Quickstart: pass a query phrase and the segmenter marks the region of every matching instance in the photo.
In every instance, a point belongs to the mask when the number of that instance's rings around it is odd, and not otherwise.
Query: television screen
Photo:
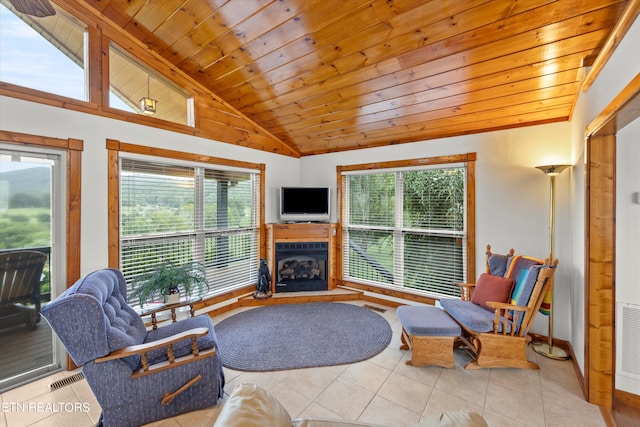
[[[281,187],[280,198],[280,219],[284,221],[328,221],[330,213],[330,189],[327,187]]]

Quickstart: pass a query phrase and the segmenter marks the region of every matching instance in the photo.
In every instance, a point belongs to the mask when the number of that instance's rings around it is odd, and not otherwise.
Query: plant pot
[[[166,304],[176,304],[180,302],[180,297],[181,297],[179,289],[175,288],[177,289],[170,289],[169,294],[165,294],[164,296],[164,300]]]

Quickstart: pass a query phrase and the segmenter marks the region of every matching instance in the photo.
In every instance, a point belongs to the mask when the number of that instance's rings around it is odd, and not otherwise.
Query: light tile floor
[[[540,365],[540,371],[505,369],[491,369],[475,371],[464,371],[463,366],[469,359],[464,351],[456,351],[456,367],[448,369],[436,367],[413,367],[405,364],[409,352],[399,350],[401,328],[393,308],[383,307],[388,311],[380,314],[388,320],[394,333],[391,343],[385,351],[369,360],[349,365],[262,373],[249,373],[225,369],[227,383],[224,394],[230,394],[237,385],[244,382],[254,383],[268,390],[280,400],[293,417],[326,417],[356,420],[396,427],[410,426],[425,417],[448,410],[467,409],[482,414],[491,427],[544,426],[606,426],[598,408],[583,399],[576,376],[569,361],[556,361],[541,356],[530,350],[529,357]],[[0,427],[45,426],[83,427],[95,425],[100,415],[100,408],[84,379],[50,393],[49,384],[74,373],[65,372],[56,374],[0,395]],[[186,414],[151,424],[147,427],[211,427],[223,404],[219,403],[216,407]],[[215,323],[241,310],[237,309],[215,318]]]

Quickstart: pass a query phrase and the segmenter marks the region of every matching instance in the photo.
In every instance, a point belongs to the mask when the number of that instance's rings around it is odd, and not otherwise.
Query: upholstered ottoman
[[[396,312],[402,326],[402,345],[399,349],[411,349],[412,353],[411,359],[406,363],[414,366],[435,365],[445,367],[453,367],[455,363],[453,353],[455,340],[461,333],[461,328],[444,310],[431,306],[399,306]]]

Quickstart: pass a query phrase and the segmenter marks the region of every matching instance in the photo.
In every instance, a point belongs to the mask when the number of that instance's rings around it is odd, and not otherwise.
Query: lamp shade
[[[543,166],[536,166],[536,168],[540,170],[548,176],[555,176],[559,175],[565,170],[571,166],[572,165],[547,165]]]
[[[147,115],[154,115],[156,112],[157,106],[157,102],[156,100],[149,97],[144,97],[140,99],[140,105],[141,113]]]

